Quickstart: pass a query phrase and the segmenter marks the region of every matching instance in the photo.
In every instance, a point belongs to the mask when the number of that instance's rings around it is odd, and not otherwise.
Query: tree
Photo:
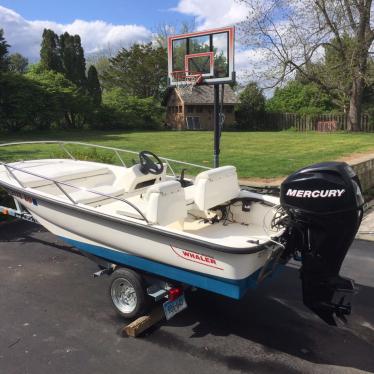
[[[101,85],[103,85],[103,83],[102,78],[104,74],[108,69],[110,65],[109,59],[110,58],[104,55],[96,55],[92,56],[91,54],[87,60],[87,64],[90,65],[94,65],[97,71],[99,79]]]
[[[165,48],[161,47],[155,47],[150,43],[145,45],[135,44],[128,49],[122,49],[115,57],[110,59],[110,65],[103,75],[103,83],[105,88],[122,87],[130,96],[137,96],[141,98],[153,97],[160,98],[166,87],[167,79],[167,53]]]
[[[184,21],[177,23],[162,23],[158,25],[154,31],[155,38],[154,39],[157,46],[167,49],[167,41],[168,37],[174,35],[179,34],[183,34],[195,31],[196,29],[196,21],[194,17],[191,21]]]
[[[9,64],[8,57],[8,48],[10,47],[7,43],[4,37],[4,33],[3,29],[0,29],[0,72],[5,71],[8,69],[8,62]]]
[[[66,78],[81,88],[85,88],[86,84],[86,66],[84,54],[79,35],[71,35],[66,32],[59,37],[51,30],[45,29],[43,33],[41,51],[40,50],[41,61],[41,65],[45,70],[50,70],[64,74]]]
[[[263,123],[263,117],[265,109],[265,98],[262,91],[255,82],[250,82],[244,89],[240,94],[239,99],[239,103],[236,109],[236,117],[239,124],[241,128],[246,129],[258,129],[262,127]]]
[[[131,129],[153,129],[159,127],[162,122],[162,116],[164,111],[159,102],[158,102],[151,97],[145,98],[141,98],[134,96],[130,96],[126,90],[118,87],[111,90],[104,91],[103,98],[104,107],[110,109],[112,113],[116,113],[116,127]]]
[[[94,65],[91,65],[88,70],[87,75],[87,89],[89,93],[92,98],[95,105],[98,106],[101,104],[102,100],[102,93],[97,71]]]
[[[21,53],[14,53],[9,56],[9,71],[16,73],[20,73],[22,74],[26,72],[28,64],[28,59],[20,54]]]
[[[67,79],[68,79],[74,83],[79,87],[85,87],[86,83],[86,65],[85,60],[84,53],[79,35],[71,35],[66,32],[60,36],[60,53],[63,71]]]
[[[320,91],[318,85],[311,83],[304,83],[297,80],[291,81],[283,88],[276,88],[273,97],[268,100],[266,104],[267,111],[276,112],[307,114],[318,114],[331,111],[333,108],[332,99],[326,94]]]
[[[60,53],[60,43],[58,35],[53,32],[55,31],[48,29],[44,29],[42,36],[42,40],[40,54],[40,58],[41,66],[46,69],[58,72],[63,72],[63,70]]]
[[[27,78],[42,86],[45,91],[49,94],[53,101],[53,107],[59,118],[59,126],[71,129],[76,128],[82,128],[87,121],[93,109],[92,101],[88,95],[62,74],[51,70],[47,70],[35,64],[26,75]]]
[[[25,127],[43,129],[49,128],[53,122],[57,120],[59,115],[59,107],[54,101],[51,95],[39,83],[27,78],[25,75],[8,73],[0,74],[0,129],[8,131],[18,131]]]
[[[340,59],[335,66],[331,65],[330,68],[336,71],[345,71],[349,88],[348,128],[353,131],[360,130],[360,122],[363,93],[368,80],[368,66],[369,52],[374,40],[374,23],[372,17],[373,7],[372,0],[270,0],[262,3],[257,0],[240,0],[249,6],[249,16],[247,21],[243,23],[242,31],[244,31],[247,44],[260,47],[263,54],[263,61],[267,61],[269,68],[261,70],[267,78],[274,85],[288,78],[297,72],[310,82],[315,82],[323,91],[341,90],[335,81],[328,80],[325,76],[317,74],[310,66],[315,63],[323,60],[323,49],[329,47],[335,50]],[[345,43],[346,35],[351,39],[350,43]]]

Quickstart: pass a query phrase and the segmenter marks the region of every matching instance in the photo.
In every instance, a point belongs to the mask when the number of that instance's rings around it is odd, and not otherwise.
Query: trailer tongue
[[[341,277],[339,272],[344,259],[361,223],[364,201],[359,180],[352,168],[345,163],[330,162],[317,164],[302,169],[288,177],[281,185],[281,204],[288,214],[290,221],[287,234],[286,247],[288,255],[300,254],[302,263],[300,274],[302,283],[303,299],[304,304],[330,325],[336,325],[335,317],[345,320],[345,316],[350,314],[351,310],[350,298],[356,289],[353,280]]]

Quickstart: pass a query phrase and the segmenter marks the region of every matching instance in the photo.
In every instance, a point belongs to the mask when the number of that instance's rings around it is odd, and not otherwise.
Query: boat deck
[[[37,161],[18,162],[11,165],[17,168],[13,172],[15,176],[24,186],[27,190],[36,192],[87,208],[119,219],[131,221],[147,225],[146,216],[150,209],[146,196],[147,186],[134,191],[126,192],[123,186],[124,180],[122,175],[126,168],[83,161],[67,160],[41,160]],[[250,213],[243,213],[241,205],[230,205],[230,216],[211,222],[217,212],[197,210],[187,192],[192,192],[191,187],[187,187],[182,194],[183,203],[187,212],[187,217],[162,225],[154,222],[152,226],[164,231],[175,233],[199,240],[216,244],[220,246],[236,248],[250,248],[269,242],[272,236],[280,235],[280,233],[271,233],[267,231],[270,223],[267,216],[271,218],[274,214],[267,214],[274,209],[270,206],[256,202],[251,206]],[[12,179],[7,171],[3,168],[3,173],[10,182]],[[162,180],[176,179],[165,175]],[[20,169],[32,172],[32,174],[25,173]],[[44,175],[49,175],[46,179],[40,178]]]
[[[269,241],[270,236],[262,222],[257,222],[249,220],[245,223],[234,222],[227,220],[222,220],[219,222],[212,223],[203,218],[197,218],[190,213],[183,223],[177,222],[171,224],[167,226],[163,226],[153,225],[163,230],[181,234],[197,239],[210,242],[222,246],[237,248],[245,248],[254,247]],[[129,206],[119,201],[114,201],[95,208],[100,212],[122,218],[138,219],[141,215]],[[145,209],[143,198],[139,196],[129,197],[128,200],[141,209]],[[266,207],[267,211],[272,208]],[[274,233],[275,237],[278,234]]]

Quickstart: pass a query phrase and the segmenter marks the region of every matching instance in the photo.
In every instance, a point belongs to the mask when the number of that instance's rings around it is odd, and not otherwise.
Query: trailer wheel
[[[122,316],[130,319],[138,316],[145,312],[148,305],[148,297],[146,293],[142,278],[139,274],[132,270],[122,268],[115,271],[112,275],[113,280],[112,280],[110,288],[110,294],[112,302],[117,312]]]

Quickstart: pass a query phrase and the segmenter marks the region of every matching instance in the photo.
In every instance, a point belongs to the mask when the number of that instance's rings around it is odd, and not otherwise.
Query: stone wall
[[[359,178],[364,192],[374,188],[374,154],[361,158],[349,163],[357,174]]]

